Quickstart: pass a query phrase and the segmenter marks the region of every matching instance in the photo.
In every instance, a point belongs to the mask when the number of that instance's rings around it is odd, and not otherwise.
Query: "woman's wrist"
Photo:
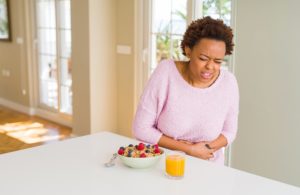
[[[187,149],[186,153],[189,155],[193,156],[194,152],[194,146],[192,145],[187,145]]]
[[[182,151],[187,154],[190,155],[192,155],[194,149],[192,148],[194,148],[192,144],[185,143],[183,142],[178,143],[181,145],[181,151]]]
[[[193,145],[189,142],[180,140],[176,140],[172,138],[165,135],[162,135],[158,143],[161,147],[164,147],[168,149],[174,150],[178,150],[184,152],[189,155],[191,155],[193,152]]]

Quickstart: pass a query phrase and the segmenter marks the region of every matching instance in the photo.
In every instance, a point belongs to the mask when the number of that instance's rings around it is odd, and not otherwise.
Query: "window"
[[[72,69],[70,55],[71,57],[71,15],[70,0],[36,0],[36,5],[38,49],[38,62],[39,96],[39,101],[40,105],[63,113],[72,114]]]
[[[155,68],[158,62],[164,59],[170,58],[177,59],[182,59],[183,55],[181,54],[180,45],[181,40],[186,28],[187,24],[187,0],[163,0],[165,1],[157,0],[152,0],[152,12],[151,41],[151,53],[153,56],[151,60],[151,66],[150,71],[152,72]]]
[[[199,18],[203,16],[210,16],[214,18],[219,18],[223,19],[226,24],[229,25],[231,24],[231,0],[163,0],[165,1],[157,0],[150,0],[150,18],[151,18],[149,47],[150,53],[150,69],[149,71],[150,75],[160,61],[167,58],[171,58],[177,60],[183,60],[186,58],[182,55],[180,46],[183,35],[186,29],[188,24],[191,20]],[[227,55],[224,62],[226,62],[223,66],[223,68],[228,68],[230,59]]]

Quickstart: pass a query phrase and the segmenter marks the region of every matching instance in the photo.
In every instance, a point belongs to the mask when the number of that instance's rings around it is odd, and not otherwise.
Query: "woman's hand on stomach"
[[[213,152],[215,152],[215,150],[213,149],[209,149],[204,145],[208,143],[209,142],[198,142],[200,143],[189,144],[189,150],[188,154],[192,156],[206,160],[210,160],[209,159],[214,157]]]

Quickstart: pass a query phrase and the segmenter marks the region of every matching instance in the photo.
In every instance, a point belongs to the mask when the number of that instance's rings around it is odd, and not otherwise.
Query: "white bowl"
[[[118,155],[123,164],[124,164],[132,168],[142,169],[143,168],[147,168],[152,166],[157,163],[164,154],[164,151],[163,153],[157,156],[142,158],[138,158],[128,157],[120,155]]]

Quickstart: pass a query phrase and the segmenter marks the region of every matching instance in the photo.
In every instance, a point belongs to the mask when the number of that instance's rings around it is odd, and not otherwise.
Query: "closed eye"
[[[201,57],[198,58],[202,61],[208,61],[209,59]]]
[[[222,60],[215,60],[215,63],[220,64],[224,63],[223,62]]]

